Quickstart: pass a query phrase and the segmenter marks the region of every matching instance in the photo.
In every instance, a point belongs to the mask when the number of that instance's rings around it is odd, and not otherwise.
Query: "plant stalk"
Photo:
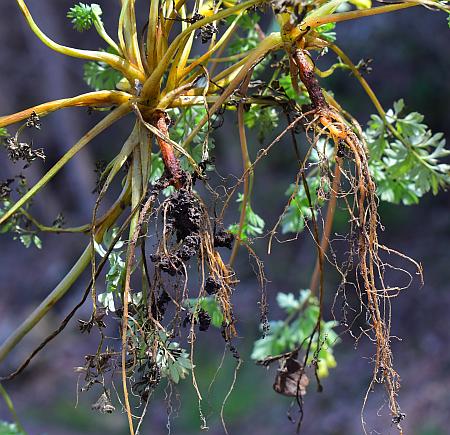
[[[130,111],[130,105],[126,103],[117,108],[102,120],[81,138],[56,164],[23,196],[0,218],[0,225],[7,221],[10,218],[29,200],[53,178],[64,166],[70,160],[93,139],[104,130],[121,118]]]
[[[56,303],[71,287],[90,263],[91,257],[91,251],[90,246],[87,246],[73,267],[54,289],[13,333],[7,338],[0,348],[0,362],[3,361],[10,352],[22,339],[46,314]]]

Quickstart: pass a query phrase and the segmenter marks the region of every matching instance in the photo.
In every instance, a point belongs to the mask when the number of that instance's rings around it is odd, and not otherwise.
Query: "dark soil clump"
[[[184,239],[188,236],[194,233],[198,233],[200,229],[201,215],[201,210],[197,199],[188,189],[181,189],[172,195],[169,201],[167,226],[176,230],[177,240],[178,242]]]
[[[229,232],[226,231],[222,228],[221,228],[217,230],[216,231],[214,235],[214,246],[217,247],[224,247],[230,249],[232,249],[232,245],[234,240],[234,235]]]
[[[205,283],[205,290],[208,294],[209,295],[213,295],[217,293],[221,287],[220,283],[212,277],[210,277],[212,276],[208,277]]]

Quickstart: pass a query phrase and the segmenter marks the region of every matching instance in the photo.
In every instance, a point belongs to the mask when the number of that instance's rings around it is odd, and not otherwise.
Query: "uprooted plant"
[[[337,343],[336,322],[324,322],[324,262],[332,263],[343,279],[335,295],[343,307],[336,317],[352,335],[357,317],[365,316],[365,329],[361,328],[358,336],[368,336],[376,345],[370,391],[378,382],[385,386],[393,424],[399,428],[404,415],[397,401],[400,383],[392,361],[390,325],[390,300],[403,289],[384,282],[385,269],[389,268],[384,253],[408,257],[378,242],[381,225],[378,213],[378,201],[413,203],[430,190],[435,194],[450,183],[449,167],[440,160],[449,154],[441,134],[432,134],[416,112],[404,115],[404,101],[395,102],[393,110],[385,111],[362,74],[369,69],[368,62],[353,63],[336,43],[335,23],[418,6],[450,12],[446,1],[422,0],[372,6],[371,1],[354,0],[308,1],[151,1],[145,28],[137,29],[135,0],[121,0],[117,42],[105,30],[100,6],[78,3],[66,14],[78,32],[94,27],[108,46],[102,51],[77,50],[54,42],[36,24],[23,0],[16,1],[30,28],[41,41],[56,52],[85,60],[85,82],[96,90],[71,98],[48,102],[0,119],[0,127],[10,159],[30,164],[45,157],[43,150],[19,140],[26,126],[40,128],[43,117],[67,107],[87,107],[93,110],[112,110],[88,132],[30,189],[23,174],[1,183],[0,232],[13,232],[25,245],[41,247],[39,232],[80,233],[80,237],[89,237],[86,248],[67,275],[0,348],[1,361],[69,289],[85,269],[91,267],[91,279],[80,301],[57,328],[14,373],[2,379],[14,378],[48,342],[61,332],[90,295],[92,299],[92,318],[78,321],[82,332],[98,329],[101,339],[96,354],[85,356],[85,364],[77,368],[85,382],[82,390],[101,385],[100,399],[92,407],[102,412],[114,412],[110,381],[120,372],[123,391],[119,400],[127,413],[130,433],[138,433],[151,395],[163,378],[172,386],[190,374],[197,394],[202,428],[208,427],[202,411],[202,394],[196,380],[194,346],[198,329],[205,332],[211,325],[221,329],[224,342],[240,365],[240,356],[233,343],[239,321],[233,314],[232,295],[239,281],[232,267],[240,247],[247,250],[258,266],[262,292],[260,304],[263,337],[256,342],[252,358],[264,365],[279,363],[274,389],[301,404],[309,381],[306,371],[311,370],[318,382],[334,366],[333,347]],[[120,150],[110,161],[97,164],[97,198],[90,223],[77,227],[66,227],[60,215],[51,226],[38,222],[31,214],[30,201],[75,155],[101,133],[126,116],[134,117],[135,125]],[[263,267],[251,245],[252,238],[267,235],[270,247],[284,232],[298,233],[308,227],[317,248],[317,262],[309,290],[302,291],[298,299],[292,294],[278,294],[278,302],[288,315],[284,321],[268,323]],[[271,231],[264,233],[265,222],[255,213],[251,200],[255,168],[286,135],[292,139],[299,172],[293,175],[287,204]],[[214,132],[223,124],[226,109],[237,115],[243,173],[222,193],[214,184]],[[318,77],[330,76],[338,68],[348,69],[366,92],[377,111],[365,131],[320,84]],[[339,264],[330,237],[337,203],[348,212],[347,259]],[[258,128],[260,140],[268,142],[251,161],[245,128]],[[238,222],[226,228],[228,206],[235,196],[241,207]],[[104,332],[109,322],[119,322],[121,345],[117,349]],[[112,185],[121,183],[121,193],[102,215],[99,211]],[[279,30],[267,35],[257,22],[262,14],[271,15]],[[313,59],[334,54],[338,59],[327,71],[318,70]],[[269,143],[267,138],[284,118],[288,125]],[[346,296],[354,288],[360,306],[351,308]],[[99,292],[98,277],[107,264],[105,291]],[[140,418],[135,417],[130,404],[137,401],[143,410]],[[23,123],[13,136],[3,127]],[[421,265],[409,259],[421,276]],[[324,220],[320,212],[326,203],[328,207]]]

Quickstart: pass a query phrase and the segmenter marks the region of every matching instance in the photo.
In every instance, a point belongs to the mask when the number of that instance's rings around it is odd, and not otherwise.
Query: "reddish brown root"
[[[353,206],[348,207],[352,223],[351,233],[357,236],[357,240],[359,261],[358,270],[367,300],[367,304],[361,300],[361,304],[366,307],[371,331],[370,337],[376,344],[376,352],[373,378],[371,386],[378,382],[385,385],[389,401],[390,410],[394,421],[400,414],[400,410],[397,400],[398,391],[400,387],[399,376],[393,367],[392,354],[390,344],[390,322],[389,313],[384,306],[388,297],[388,290],[383,281],[382,264],[378,254],[378,229],[379,225],[377,207],[376,187],[369,170],[367,151],[363,143],[348,125],[342,115],[326,101],[318,81],[314,73],[314,67],[307,51],[303,50],[295,50],[292,57],[298,68],[298,73],[310,96],[314,116],[306,127],[307,131],[311,131],[320,136],[326,136],[334,142],[336,153],[343,147],[348,149],[352,157],[349,161],[353,169],[346,174],[346,178],[352,184],[351,193],[354,197]]]
[[[159,137],[156,138],[161,151],[161,155],[167,172],[168,172],[170,180],[176,189],[180,189],[183,185],[184,176],[178,159],[175,155],[172,145],[165,141]],[[152,123],[164,136],[169,137],[169,133],[170,119],[166,113],[162,110],[158,110],[153,113],[152,119]]]

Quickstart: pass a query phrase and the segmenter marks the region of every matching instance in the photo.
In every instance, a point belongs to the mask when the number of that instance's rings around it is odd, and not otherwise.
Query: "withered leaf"
[[[108,395],[105,391],[94,404],[92,404],[91,408],[92,410],[96,410],[102,413],[111,413],[115,411],[115,409]]]
[[[306,388],[309,383],[309,379],[303,372],[304,370],[302,365],[295,359],[290,357],[282,361],[281,367],[278,369],[273,388],[278,393],[290,397],[297,397],[298,394],[302,396],[306,394]]]

